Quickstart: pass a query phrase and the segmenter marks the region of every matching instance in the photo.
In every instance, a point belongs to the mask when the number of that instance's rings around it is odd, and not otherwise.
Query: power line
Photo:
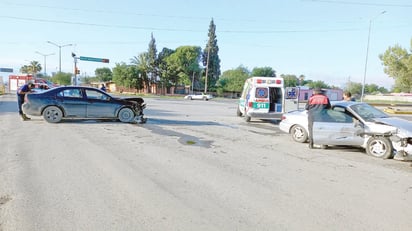
[[[194,32],[203,32],[203,30],[193,30],[177,29],[165,28],[145,27],[133,26],[115,25],[101,24],[91,23],[75,22],[65,21],[53,20],[43,19],[29,18],[10,16],[0,16],[0,18],[4,18],[20,20],[27,21],[34,21],[48,23],[54,23],[65,24],[74,25],[93,26],[97,27],[118,28],[130,29],[147,30],[168,31],[175,31]]]
[[[31,18],[20,17],[10,16],[0,16],[0,18],[14,19],[17,20],[29,21],[34,22],[32,21],[47,23],[53,23],[75,25],[101,27],[120,29],[134,29],[139,30],[162,31],[187,32],[203,33],[203,30],[181,29],[164,28],[148,27],[131,26],[119,25],[113,25],[92,23],[88,23],[67,21],[52,20]],[[360,31],[364,28],[344,28],[342,29],[316,29],[294,30],[219,30],[220,33],[238,33],[243,34],[254,33],[267,34],[290,33],[316,33],[335,32],[356,31]]]
[[[384,3],[370,3],[364,2],[346,1],[342,1],[324,0],[300,0],[303,1],[319,2],[326,3],[336,4],[355,5],[374,6],[393,7],[412,7],[412,4],[402,4]]]

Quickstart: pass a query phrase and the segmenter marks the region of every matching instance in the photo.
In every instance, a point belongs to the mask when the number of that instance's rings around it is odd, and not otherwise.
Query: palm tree
[[[20,68],[20,72],[27,74],[30,74],[35,75],[42,70],[41,64],[37,61],[31,61],[29,65],[25,65]]]
[[[144,83],[146,90],[150,90],[150,85],[148,77],[149,67],[149,56],[148,52],[145,52],[141,53],[137,56],[135,56],[129,61],[137,67],[139,73],[141,73],[141,77]]]

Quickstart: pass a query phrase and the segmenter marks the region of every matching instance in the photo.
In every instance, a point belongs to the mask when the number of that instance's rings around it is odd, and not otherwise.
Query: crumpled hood
[[[374,121],[392,126],[398,128],[400,132],[410,137],[412,137],[412,122],[409,121],[401,118],[395,117],[389,117],[385,118],[375,118]]]

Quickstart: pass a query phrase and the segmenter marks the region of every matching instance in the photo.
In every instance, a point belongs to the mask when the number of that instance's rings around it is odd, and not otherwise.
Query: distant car
[[[339,101],[332,101],[332,109],[327,111],[322,117],[320,122],[314,122],[313,129],[313,138],[315,144],[324,145],[338,145],[359,146],[365,149],[368,154],[377,157],[386,159],[394,157],[401,160],[410,160],[412,156],[412,122],[396,117],[391,117],[380,110],[366,103],[359,102]],[[279,125],[280,130],[289,133],[294,141],[303,143],[307,141],[308,137],[308,118],[306,110],[296,110],[284,114]]]
[[[58,87],[59,85],[52,82],[48,80],[41,78],[35,78],[33,82],[35,83],[33,84],[36,84],[47,85],[49,89],[50,88]]]
[[[213,98],[213,96],[209,94],[205,94],[204,93],[200,94],[190,94],[185,96],[184,99],[193,100],[205,100],[205,101],[209,100]]]
[[[48,122],[53,123],[57,123],[67,118],[83,118],[106,119],[117,119],[122,122],[129,123],[136,122],[143,123],[147,120],[143,116],[143,110],[146,106],[143,99],[139,97],[133,98],[116,98],[96,88],[76,86],[65,86],[61,87],[52,88],[43,92],[26,94],[22,108],[25,114],[35,116],[42,116]]]

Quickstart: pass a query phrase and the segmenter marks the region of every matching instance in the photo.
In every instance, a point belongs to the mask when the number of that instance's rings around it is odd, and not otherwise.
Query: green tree
[[[141,73],[139,71],[137,66],[135,65],[128,65],[123,62],[124,63],[117,63],[115,67],[113,69],[113,80],[116,84],[117,85],[121,87],[133,88],[139,90],[143,89],[144,85],[144,81],[141,77]]]
[[[283,74],[279,77],[282,77],[284,80],[284,86],[287,87],[293,87],[298,86],[299,81],[297,77],[295,76],[297,75]]]
[[[366,84],[365,87],[365,91],[366,93],[370,93],[374,94],[372,93],[377,93],[379,88],[379,86],[375,84]]]
[[[307,86],[310,88],[323,88],[327,89],[332,88],[323,81],[319,80],[318,81],[314,81],[308,82]]]
[[[301,74],[298,79],[299,81],[299,86],[301,86],[305,85],[305,77],[306,79],[305,75]]]
[[[353,96],[358,95],[360,96],[362,92],[362,83],[358,83],[349,81],[346,84],[346,85],[344,89],[345,91],[349,91]],[[365,92],[367,92],[367,89],[365,84]]]
[[[217,84],[218,88],[217,89],[219,94],[221,94],[224,92],[241,92],[246,79],[250,77],[250,73],[248,69],[242,66],[240,66],[235,69],[229,70],[228,70],[222,73],[222,75],[219,79],[218,83]]]
[[[147,63],[148,61],[148,66],[147,75],[149,80],[149,84],[157,81],[158,73],[158,59],[157,54],[156,41],[154,37],[153,36],[153,32],[151,35],[151,39],[149,43],[147,58],[148,58]]]
[[[122,62],[123,63],[116,63],[116,66],[113,68],[112,72],[113,78],[112,80],[117,84],[115,85],[126,87],[130,86],[130,84],[127,79],[127,70],[128,66],[126,63]]]
[[[180,84],[187,85],[191,85],[193,76],[196,76],[201,70],[199,65],[201,54],[201,48],[197,46],[181,46],[176,49],[176,51],[171,54],[166,59],[167,65],[172,76],[170,80],[175,86]]]
[[[167,60],[168,57],[175,52],[174,50],[167,48],[163,48],[161,52],[158,55],[158,64],[159,70],[158,68],[161,83],[165,85],[163,86],[170,87],[171,85],[172,73],[168,65]]]
[[[276,71],[272,69],[274,68],[268,67],[256,67],[252,69],[252,71],[251,76],[255,76],[268,77],[275,77],[276,75]]]
[[[205,68],[205,88],[204,92],[206,93],[209,87],[213,89],[219,78],[221,73],[220,66],[220,59],[218,54],[219,50],[217,43],[216,30],[216,26],[213,19],[212,19],[209,26],[208,41],[204,50],[203,49],[202,57],[203,65]]]
[[[142,52],[144,53],[140,53],[138,56],[134,56],[131,60],[131,63],[135,65],[136,65],[138,71],[140,75],[139,78],[140,79],[142,80],[145,87],[145,89],[149,90],[150,88],[150,81],[148,75],[150,68],[149,53],[147,52]]]
[[[69,85],[71,84],[71,80],[72,74],[70,73],[59,72],[52,77],[52,82],[56,83],[60,85]]]
[[[384,53],[379,56],[384,66],[384,71],[390,77],[395,79],[395,83],[394,90],[396,92],[408,92],[408,93],[412,92],[412,55],[405,49],[398,45],[393,46],[395,47],[389,47]],[[411,51],[412,49],[412,39],[411,41]]]
[[[20,71],[21,73],[30,74],[34,76],[39,72],[42,70],[41,64],[37,61],[31,61],[29,65],[25,65],[20,68]]]
[[[107,82],[112,80],[113,76],[113,74],[110,68],[105,67],[103,68],[96,68],[95,72],[95,76],[99,81],[103,82]]]

